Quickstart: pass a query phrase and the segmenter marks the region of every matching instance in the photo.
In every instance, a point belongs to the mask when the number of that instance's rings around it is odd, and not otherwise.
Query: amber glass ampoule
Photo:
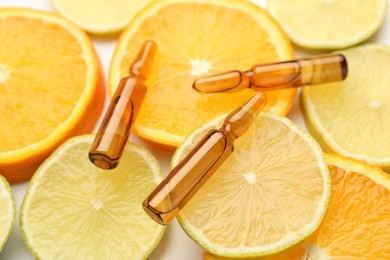
[[[338,81],[345,79],[347,75],[347,62],[344,56],[340,54],[314,57],[254,66],[251,70],[245,72],[237,70],[198,79],[194,82],[193,87],[195,90],[206,93],[216,92],[239,91],[245,88],[251,88],[255,90],[270,90],[308,85]]]
[[[129,76],[121,80],[111,101],[96,136],[89,153],[89,159],[97,166],[103,169],[114,169],[118,164],[129,136],[131,126],[137,115],[146,92],[146,88],[144,82],[151,69],[153,60],[157,47],[155,43],[151,41],[146,41],[136,58],[129,69]]]
[[[168,175],[150,195],[144,202],[143,206],[148,215],[157,222],[164,225],[168,224],[199,189],[212,175],[228,157],[233,151],[233,144],[236,139],[244,134],[251,126],[257,116],[266,104],[266,95],[262,92],[257,92],[250,97],[246,102],[242,104],[227,116],[222,127],[218,130],[211,130]]]

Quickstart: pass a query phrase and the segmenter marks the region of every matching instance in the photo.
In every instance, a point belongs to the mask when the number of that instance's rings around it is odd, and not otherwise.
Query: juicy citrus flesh
[[[280,252],[296,244],[312,233],[319,224],[326,209],[330,186],[328,172],[320,147],[310,136],[287,119],[264,111],[249,131],[242,137],[235,141],[235,151],[228,159],[180,212],[178,218],[183,229],[201,246],[207,251],[217,255],[231,257],[248,257],[268,255]],[[172,162],[173,166],[179,161],[206,131],[222,121],[220,119],[194,131],[176,151]]]
[[[10,181],[17,180],[24,180],[30,177],[38,165],[60,143],[65,140],[67,136],[92,131],[103,106],[104,96],[103,86],[98,81],[99,77],[98,62],[91,42],[81,30],[64,20],[48,13],[24,9],[1,9],[0,14],[0,44],[1,48],[0,57],[0,110],[2,115],[0,119],[0,136],[1,140],[0,153],[0,174],[4,174]],[[22,164],[31,164],[33,160],[37,164],[29,168]],[[89,111],[88,118],[84,115]],[[21,178],[22,172],[26,175]]]
[[[16,208],[15,202],[14,198],[13,193],[7,181],[4,177],[0,175],[0,253],[4,246],[12,230],[14,223]]]
[[[327,211],[320,226],[315,233],[297,247],[290,249],[287,253],[267,258],[268,260],[286,259],[390,259],[390,239],[389,235],[390,217],[390,175],[384,172],[379,168],[370,166],[363,162],[332,154],[324,154],[329,167],[332,185],[330,198]],[[205,253],[204,259],[212,260],[225,259]]]
[[[124,29],[124,28],[134,15],[153,0],[144,0],[140,1],[136,0],[118,0],[112,1],[98,0],[100,1],[92,0],[86,0],[82,1],[72,0],[51,0],[51,3],[57,12],[73,22],[85,30],[92,33],[99,34],[110,34],[118,32]]]
[[[101,170],[92,164],[88,159],[88,152],[94,137],[93,135],[73,138],[68,141],[46,160],[34,175],[29,186],[21,208],[21,228],[26,244],[33,255],[39,258],[80,258],[105,259],[110,258],[141,259],[145,258],[160,240],[165,228],[152,221],[142,209],[142,202],[148,194],[163,178],[162,172],[153,156],[144,148],[129,143],[126,147],[119,165],[116,169],[108,171]]]
[[[389,235],[390,219],[390,176],[379,168],[373,167],[361,162],[331,154],[327,154],[326,159],[330,169],[332,186],[331,195],[328,208],[323,221],[315,235],[309,239],[309,245],[306,245],[309,254],[309,259],[316,259],[310,257],[310,255],[323,255],[335,259],[390,259],[390,239]]]
[[[120,38],[110,67],[109,90],[112,96],[120,79],[128,74],[128,68],[144,41],[148,39],[154,40],[158,46],[153,68],[146,81],[148,90],[137,119],[132,129],[138,135],[146,139],[168,146],[175,147],[179,145],[187,134],[199,125],[209,120],[232,110],[251,95],[252,91],[248,90],[232,94],[201,94],[194,91],[191,86],[194,80],[200,76],[223,72],[234,69],[248,70],[255,64],[276,61],[282,59],[290,59],[294,57],[293,50],[289,41],[277,24],[268,14],[259,7],[244,1],[217,1],[195,0],[180,1],[174,0],[156,1],[138,14],[131,22]],[[279,114],[287,114],[294,100],[296,89],[268,92],[268,109]]]
[[[383,23],[386,14],[387,0],[374,0],[370,1],[360,0],[294,0],[290,1],[278,0],[267,0],[267,7],[270,12],[281,24],[294,43],[309,48],[316,48],[337,49],[347,47],[356,44],[365,40],[374,34],[380,27]]]
[[[312,133],[327,151],[331,151],[349,157],[362,160],[374,165],[380,165],[390,170],[390,135],[387,134],[390,127],[390,94],[388,90],[390,75],[382,69],[390,65],[390,47],[378,45],[367,45],[342,51],[348,60],[349,72],[346,80],[342,82],[320,85],[313,87],[306,87],[302,91],[303,112],[308,126]]]

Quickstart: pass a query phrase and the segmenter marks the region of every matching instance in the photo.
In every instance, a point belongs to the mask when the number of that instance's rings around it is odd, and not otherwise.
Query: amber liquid
[[[253,74],[251,78],[252,88],[258,90],[275,89],[293,87],[298,87],[302,85],[308,85],[339,81],[345,79],[347,75],[347,64],[344,55],[333,55],[323,57],[303,59],[267,65],[261,65],[252,67]]]
[[[89,158],[92,163],[103,169],[114,169],[118,164],[130,134],[131,127],[136,118],[145,95],[146,89],[144,82],[152,67],[152,62],[156,52],[157,46],[153,41],[146,41],[133,62],[129,69],[129,77],[123,78],[120,82],[112,99],[98,131],[89,153]]]
[[[266,96],[262,92],[258,92],[227,116],[221,129],[217,130],[211,130],[167,176],[143,203],[143,206],[148,215],[157,222],[164,225],[168,224],[213,174],[229,156],[233,152],[235,139],[243,135],[251,126],[253,122],[266,103]]]
[[[103,169],[112,169],[116,167],[122,154],[130,133],[131,126],[138,113],[146,92],[146,87],[144,86],[143,79],[139,77],[129,77],[121,80],[121,81],[113,97],[102,123],[98,131],[97,136],[91,148],[89,155],[90,160],[97,166]]]
[[[344,55],[329,55],[324,56],[302,59],[288,61],[254,66],[251,70],[245,72],[241,71],[233,71],[217,75],[201,78],[194,82],[193,88],[200,92],[209,93],[216,92],[239,91],[246,88],[251,88],[255,90],[271,90],[285,88],[298,87],[304,85],[308,85],[340,81],[346,78],[347,74],[347,63]]]

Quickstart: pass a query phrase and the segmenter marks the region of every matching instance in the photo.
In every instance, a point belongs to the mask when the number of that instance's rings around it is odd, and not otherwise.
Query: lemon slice
[[[153,0],[116,0],[112,1],[100,0],[85,0],[81,1],[75,0],[50,0],[51,3],[56,11],[61,15],[70,20],[86,31],[96,34],[104,35],[116,33],[122,30],[139,11]]]
[[[23,201],[20,215],[22,232],[26,245],[35,257],[45,259],[144,259],[158,243],[164,233],[164,227],[151,220],[142,209],[142,201],[162,179],[163,175],[154,157],[145,149],[134,144],[127,144],[119,165],[115,170],[105,171],[94,166],[88,159],[88,152],[93,140],[93,135],[74,137],[65,143],[44,162],[34,175]]]
[[[337,49],[347,47],[361,42],[367,39],[375,33],[383,23],[386,14],[387,0],[302,0],[267,0],[267,7],[270,12],[280,23],[294,43],[304,47],[318,49],[318,48],[333,49]]]
[[[16,208],[13,193],[6,179],[0,174],[0,253],[3,248],[8,238],[11,233],[14,223]]]
[[[349,73],[345,81],[303,88],[302,94],[303,111],[308,127],[311,132],[327,151],[332,151],[339,154],[356,159],[363,160],[372,165],[382,166],[385,170],[390,170],[390,137],[388,133],[390,126],[390,93],[389,89],[390,75],[384,68],[390,67],[390,47],[378,45],[365,45],[340,52],[345,55],[348,61]]]
[[[207,251],[217,255],[228,257],[249,257],[269,255],[280,252],[295,245],[311,234],[318,226],[325,212],[330,190],[329,174],[321,149],[314,139],[288,119],[271,113],[263,112],[246,135],[238,139],[235,143],[235,151],[222,166],[209,180],[180,212],[178,219],[186,233]],[[222,123],[223,117],[199,128],[189,135],[175,153],[172,162],[172,166],[176,164],[207,131]]]

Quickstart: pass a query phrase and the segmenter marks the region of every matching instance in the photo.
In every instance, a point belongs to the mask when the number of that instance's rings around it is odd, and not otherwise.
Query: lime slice
[[[144,259],[158,243],[164,233],[164,227],[157,224],[146,215],[142,208],[142,201],[162,179],[163,175],[155,158],[145,148],[129,143],[126,147],[119,165],[116,169],[108,171],[101,170],[93,165],[88,159],[88,152],[93,140],[94,136],[88,135],[74,138],[65,143],[52,154],[36,172],[29,186],[22,205],[20,214],[21,228],[26,245],[35,257],[45,259]]]
[[[390,136],[388,132],[390,125],[390,93],[389,89],[390,75],[384,68],[390,67],[390,47],[377,45],[365,45],[340,52],[346,56],[349,68],[349,72],[346,81],[303,88],[302,93],[303,112],[309,129],[325,149],[352,158],[365,161],[370,164],[380,166],[386,170],[390,170]]]
[[[110,1],[82,0],[84,1],[72,0],[50,0],[50,1],[54,8],[58,13],[76,24],[83,29],[91,33],[102,35],[108,35],[120,32],[138,12],[151,2],[153,0],[130,0]]]
[[[180,212],[178,218],[182,227],[188,235],[207,251],[213,254],[228,257],[251,257],[268,255],[283,251],[295,245],[311,234],[318,226],[325,212],[330,190],[329,174],[321,149],[314,139],[286,118],[269,113],[263,112],[246,135],[238,139],[235,144],[235,151],[221,167]],[[188,136],[174,154],[172,165],[176,165],[179,161],[208,130],[222,123],[223,117],[201,127]]]
[[[13,193],[6,179],[0,174],[0,252],[1,252],[13,228],[15,216],[16,208]]]
[[[361,42],[367,39],[375,33],[383,23],[386,14],[387,0],[302,0],[267,0],[267,7],[270,12],[280,23],[294,43],[304,47],[316,49],[337,49],[347,47]]]

